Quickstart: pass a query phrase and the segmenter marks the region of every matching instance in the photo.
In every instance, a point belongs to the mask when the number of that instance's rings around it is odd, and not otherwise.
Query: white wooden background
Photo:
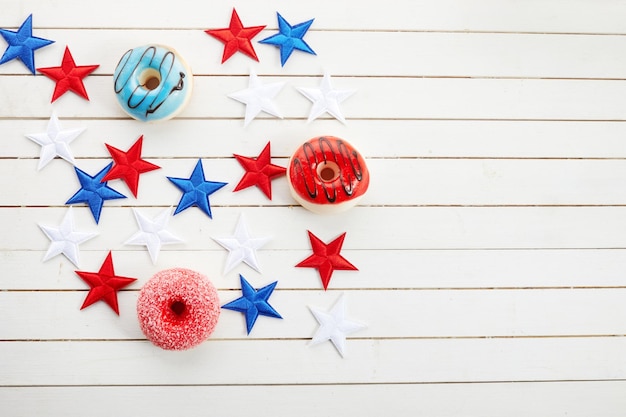
[[[57,42],[36,52],[37,67],[57,66],[68,44],[78,65],[101,64],[85,81],[90,103],[69,92],[51,105],[53,82],[42,75],[32,77],[17,60],[0,67],[0,414],[4,416],[222,415],[319,416],[336,415],[471,416],[622,416],[626,414],[626,36],[626,1],[394,0],[377,5],[359,0],[275,1],[168,1],[0,0],[0,27],[14,30],[33,12],[34,34]],[[87,128],[71,145],[79,167],[93,175],[109,158],[104,142],[125,150],[143,133],[143,157],[163,167],[141,176],[138,199],[107,201],[97,227],[86,207],[75,207],[77,227],[100,235],[81,245],[81,271],[97,271],[111,249],[117,274],[140,278],[119,295],[120,318],[101,302],[79,312],[87,288],[64,256],[41,262],[49,243],[36,224],[60,224],[67,199],[79,188],[71,166],[59,158],[37,173],[39,147],[23,135],[44,130],[53,109],[65,128]],[[256,287],[280,281],[270,301],[285,320],[261,317],[247,338],[242,314],[224,310],[212,339],[190,352],[164,352],[145,341],[134,311],[139,288],[154,272],[173,266],[195,268],[212,278],[224,303],[239,296],[239,272]],[[232,193],[243,172],[232,153],[255,157],[270,139],[274,162],[284,166],[298,143],[320,134],[338,135],[352,142],[366,156],[373,179],[362,205],[342,215],[322,217],[293,204],[284,178],[274,181],[272,202],[255,188]],[[177,49],[192,66],[196,83],[191,103],[178,119],[150,126],[127,118],[117,106],[112,90],[112,71],[124,50],[146,43],[164,43]],[[186,242],[164,247],[155,266],[144,247],[122,245],[137,229],[131,206],[153,215],[179,201],[180,193],[164,176],[187,177],[199,157],[203,159],[207,179],[230,183],[212,196],[213,221],[194,208],[170,219],[170,230]],[[245,26],[268,24],[256,41],[276,32],[276,10],[292,24],[316,18],[306,38],[318,56],[295,52],[282,69],[276,48],[254,42],[260,64],[238,54],[221,66],[222,44],[202,31],[227,26],[234,5]],[[330,344],[307,346],[318,325],[307,306],[329,309],[340,294],[346,293],[349,316],[370,326],[349,338],[343,360]],[[222,276],[227,253],[210,238],[232,234],[239,214],[244,212],[254,235],[274,238],[259,254],[262,275],[244,265]],[[267,82],[282,80],[288,83],[276,100],[286,119],[260,117],[243,129],[244,106],[225,95],[246,88],[251,67]],[[315,269],[293,267],[310,253],[307,228],[326,242],[347,231],[343,254],[361,271],[336,271],[325,293]],[[327,118],[306,124],[310,104],[294,87],[317,86],[325,69],[333,76],[334,87],[358,91],[342,105],[348,124]],[[111,186],[129,194],[118,180]]]

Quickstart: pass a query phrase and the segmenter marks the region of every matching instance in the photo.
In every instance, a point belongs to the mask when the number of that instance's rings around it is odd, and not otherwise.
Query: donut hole
[[[161,82],[160,72],[151,68],[147,68],[149,69],[144,70],[139,77],[139,82],[142,86],[148,90],[154,90],[158,88]]]
[[[170,309],[171,311],[176,317],[181,318],[184,316],[187,311],[187,307],[185,303],[183,301],[177,300],[173,301],[170,305]]]
[[[320,180],[324,182],[331,182],[336,180],[340,176],[340,171],[339,167],[336,163],[329,161],[325,161],[317,165],[317,173]]]

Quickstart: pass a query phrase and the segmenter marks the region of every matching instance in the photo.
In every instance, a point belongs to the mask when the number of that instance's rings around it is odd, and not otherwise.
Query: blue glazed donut
[[[132,117],[138,120],[145,121],[167,120],[177,115],[187,103],[191,94],[193,83],[193,76],[190,69],[175,50],[164,46],[156,45],[147,45],[128,50],[121,58],[114,72],[114,90],[122,109]]]

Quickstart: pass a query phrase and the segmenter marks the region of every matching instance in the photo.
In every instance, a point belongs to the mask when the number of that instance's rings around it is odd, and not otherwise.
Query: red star
[[[345,232],[327,245],[312,233],[308,231],[310,241],[313,252],[313,254],[295,266],[298,267],[309,267],[318,269],[324,289],[326,290],[334,270],[359,270],[341,255],[340,253],[346,233]]]
[[[109,252],[98,273],[75,271],[91,288],[81,308],[81,310],[93,304],[98,301],[103,300],[119,315],[117,296],[117,291],[137,280],[134,278],[116,276],[114,270],[112,256],[111,252]]]
[[[61,66],[57,67],[38,68],[37,70],[52,79],[56,81],[56,85],[51,102],[53,102],[69,90],[88,100],[89,99],[82,80],[100,66],[99,65],[77,66],[76,65],[67,45],[66,47]]]
[[[222,64],[236,52],[240,51],[258,62],[258,59],[252,44],[250,40],[266,27],[265,26],[243,27],[242,23],[235,9],[233,9],[229,27],[221,29],[215,29],[205,30],[206,33],[216,38],[225,44],[222,60]]]
[[[122,179],[128,186],[133,195],[137,197],[139,178],[139,174],[158,169],[161,167],[141,159],[143,135],[142,134],[126,153],[110,145],[105,144],[114,161],[114,165],[106,175],[102,178],[101,182],[106,182],[115,179]]]
[[[246,172],[233,191],[238,191],[246,188],[255,185],[271,200],[271,179],[285,174],[286,168],[271,164],[270,147],[269,141],[258,157],[246,157],[234,154],[234,156],[246,171]]]

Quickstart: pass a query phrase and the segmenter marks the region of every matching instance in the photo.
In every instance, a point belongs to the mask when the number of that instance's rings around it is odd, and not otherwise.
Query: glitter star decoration
[[[130,148],[129,150],[125,152],[114,147],[108,144],[105,144],[114,162],[114,164],[110,171],[106,174],[102,180],[103,182],[116,179],[121,179],[126,183],[134,197],[137,197],[139,178],[140,174],[161,168],[156,165],[141,159],[142,146],[143,140],[143,134],[137,140]]]
[[[271,239],[268,237],[251,237],[243,213],[240,216],[233,236],[221,238],[213,238],[216,242],[229,251],[224,272],[225,275],[242,262],[246,264],[259,273],[260,269],[256,251],[265,245]]]
[[[235,154],[233,155],[246,172],[233,191],[235,192],[256,185],[270,200],[272,199],[271,184],[271,180],[286,173],[286,168],[276,165],[271,163],[270,146],[270,141],[257,157],[247,157]]]
[[[277,285],[276,281],[258,290],[254,289],[241,274],[240,279],[242,291],[242,297],[239,298],[222,306],[222,308],[237,311],[243,313],[246,320],[247,333],[249,335],[258,317],[260,315],[282,319],[280,315],[268,302],[269,298]]]
[[[311,232],[308,230],[308,234],[313,252],[313,254],[296,265],[296,267],[308,267],[318,269],[319,273],[324,289],[326,291],[332,275],[335,270],[359,270],[340,254],[346,233],[345,232],[331,242],[326,244]]]
[[[310,54],[317,55],[303,39],[314,20],[312,19],[292,26],[277,12],[279,33],[273,35],[260,41],[260,43],[274,45],[280,48],[280,52],[281,66],[284,66],[286,62],[293,52],[295,50],[299,50]]]
[[[0,29],[0,34],[9,45],[0,59],[0,65],[17,58],[30,70],[33,75],[35,74],[34,51],[41,48],[54,43],[54,41],[42,38],[32,36],[32,13],[22,24],[19,29],[15,32],[4,29]]]
[[[345,124],[346,121],[342,113],[339,105],[350,96],[354,94],[355,90],[336,90],[332,88],[329,74],[325,72],[319,88],[297,88],[297,90],[313,103],[307,122],[310,122],[326,112],[341,122]]]
[[[79,245],[84,242],[98,235],[96,232],[83,232],[75,230],[74,221],[74,214],[71,206],[69,207],[65,214],[61,224],[57,227],[46,226],[39,224],[40,228],[50,241],[50,245],[43,259],[44,262],[60,254],[62,254],[77,267],[79,267]]]
[[[228,184],[223,182],[206,181],[201,159],[199,159],[189,179],[167,177],[173,184],[183,192],[183,194],[173,215],[175,215],[190,207],[197,206],[207,215],[212,218],[209,196],[226,185]]]
[[[49,120],[46,132],[40,133],[35,133],[24,135],[29,139],[41,146],[40,156],[37,169],[40,170],[44,167],[57,156],[59,156],[74,166],[75,160],[71,151],[69,144],[81,134],[86,129],[82,128],[65,130],[62,129],[56,113],[53,112]]]
[[[272,99],[281,91],[285,84],[281,82],[266,84],[262,84],[255,72],[252,69],[250,72],[248,88],[229,94],[228,97],[238,101],[246,105],[244,124],[244,128],[259,114],[263,111],[271,115],[282,119],[283,117]]]
[[[71,91],[83,98],[89,100],[83,81],[83,79],[97,69],[100,65],[95,65],[77,66],[68,47],[66,46],[61,66],[57,67],[53,67],[37,68],[37,70],[56,82],[56,84],[51,101],[52,103],[68,91]]]
[[[152,220],[133,207],[133,211],[139,230],[124,243],[127,245],[144,245],[146,246],[153,264],[156,264],[158,256],[162,246],[181,242],[183,241],[166,230],[172,210],[171,207],[162,211]]]
[[[109,187],[106,182],[101,181],[111,168],[113,164],[112,162],[94,176],[91,176],[74,166],[81,187],[65,204],[70,204],[87,203],[96,222],[98,224],[104,201],[108,200],[126,198],[124,195]]]
[[[204,32],[224,43],[224,49],[222,59],[222,64],[238,51],[243,53],[253,59],[259,61],[251,41],[255,36],[265,28],[265,26],[244,27],[235,9],[233,7],[230,23],[228,28],[207,30]]]
[[[346,336],[353,333],[366,328],[364,324],[346,319],[346,307],[344,295],[342,294],[333,306],[330,311],[326,312],[316,308],[310,307],[312,313],[319,324],[319,328],[312,339],[309,345],[315,345],[330,340],[333,344],[341,356],[344,357],[345,352]]]
[[[120,289],[125,287],[136,281],[136,278],[132,278],[115,275],[112,254],[110,251],[98,272],[91,272],[75,271],[78,276],[90,286],[90,290],[81,307],[81,310],[93,304],[98,301],[105,301],[118,316],[119,313],[117,293]]]

